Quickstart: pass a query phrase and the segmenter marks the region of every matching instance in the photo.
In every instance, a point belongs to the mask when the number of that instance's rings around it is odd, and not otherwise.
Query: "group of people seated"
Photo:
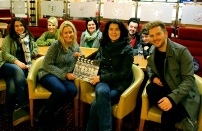
[[[15,17],[11,24],[9,34],[3,39],[2,50],[0,56],[0,71],[6,82],[6,97],[3,115],[5,120],[12,124],[13,120],[13,114],[23,111],[29,113],[28,88],[26,79],[33,60],[38,54],[38,50],[37,46],[50,46],[41,66],[38,71],[38,79],[40,84],[45,88],[51,92],[50,97],[35,116],[34,120],[41,130],[45,129],[55,114],[64,104],[72,101],[78,92],[74,82],[76,78],[73,73],[77,57],[82,56],[79,46],[91,48],[99,48],[98,52],[95,58],[100,62],[100,68],[97,76],[93,77],[91,83],[95,88],[95,99],[91,105],[86,131],[112,131],[112,118],[111,109],[112,105],[118,103],[120,96],[129,86],[134,78],[132,72],[132,65],[134,61],[134,55],[137,55],[139,47],[143,48],[144,57],[148,60],[147,71],[150,80],[150,84],[146,87],[151,104],[157,105],[163,111],[161,124],[164,131],[175,131],[175,123],[182,122],[184,130],[197,131],[197,124],[195,123],[199,109],[200,97],[194,78],[193,58],[187,48],[171,41],[167,36],[168,35],[164,23],[160,21],[153,21],[144,25],[140,32],[138,32],[139,22],[138,18],[132,18],[128,20],[128,29],[121,20],[115,19],[108,20],[102,33],[99,29],[99,26],[95,18],[88,18],[86,21],[86,31],[82,33],[80,45],[77,42],[77,35],[75,26],[69,21],[63,21],[58,30],[58,20],[54,17],[48,18],[48,31],[43,33],[41,37],[35,42],[32,35],[24,21],[20,18]],[[14,106],[18,102],[18,109]]]

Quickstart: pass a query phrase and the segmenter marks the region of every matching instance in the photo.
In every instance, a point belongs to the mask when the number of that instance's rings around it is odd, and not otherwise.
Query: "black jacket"
[[[115,89],[121,92],[122,92],[129,87],[128,86],[131,84],[133,77],[132,70],[132,66],[134,59],[133,54],[133,50],[131,46],[127,41],[128,40],[124,40],[113,43],[108,43],[103,46],[100,47],[97,58],[100,62],[100,68],[99,73],[100,77],[100,81],[106,83],[110,86],[111,89]]]

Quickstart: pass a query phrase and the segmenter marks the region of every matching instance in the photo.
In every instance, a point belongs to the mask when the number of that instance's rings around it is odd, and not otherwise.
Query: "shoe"
[[[182,125],[183,131],[197,131],[199,127],[198,128],[197,122],[195,122],[191,121],[188,117],[184,118],[180,123]]]
[[[22,108],[18,108],[18,109],[14,111],[13,116],[13,126],[17,126],[17,125],[30,120],[30,115],[28,111],[27,111]]]
[[[45,106],[43,106],[38,113],[34,118],[35,123],[39,123],[39,121],[44,121],[42,120],[47,111]]]
[[[49,125],[48,126],[47,121],[49,121],[48,116],[49,114],[46,106],[43,106],[37,114],[36,116],[35,114],[34,120],[35,124],[38,128],[39,131],[44,131]]]

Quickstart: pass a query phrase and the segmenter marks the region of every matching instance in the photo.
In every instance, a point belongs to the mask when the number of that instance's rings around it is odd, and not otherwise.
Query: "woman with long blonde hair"
[[[43,128],[49,124],[48,122],[52,119],[54,115],[65,103],[70,102],[74,99],[77,93],[77,90],[74,81],[75,77],[72,72],[75,66],[76,60],[75,58],[81,55],[79,47],[76,40],[77,40],[77,33],[74,25],[69,21],[64,21],[61,25],[59,29],[58,36],[58,40],[54,41],[49,48],[48,52],[45,56],[43,63],[38,72],[39,82],[42,86],[51,92],[51,94],[49,98],[45,104],[40,110],[36,116],[34,121],[38,123],[40,128]]]

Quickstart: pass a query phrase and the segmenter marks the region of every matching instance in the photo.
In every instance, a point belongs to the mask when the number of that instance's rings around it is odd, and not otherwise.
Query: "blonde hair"
[[[47,22],[51,22],[52,23],[57,27],[58,27],[58,22],[57,18],[53,17],[50,17]]]
[[[78,45],[77,40],[77,31],[75,27],[72,22],[68,21],[64,21],[60,26],[58,34],[58,39],[61,43],[63,48],[66,50],[68,50],[67,45],[66,47],[65,41],[63,37],[63,33],[62,35],[63,31],[63,30],[65,27],[69,27],[68,26],[72,28],[74,34],[72,43],[73,47],[77,47],[75,46]]]

